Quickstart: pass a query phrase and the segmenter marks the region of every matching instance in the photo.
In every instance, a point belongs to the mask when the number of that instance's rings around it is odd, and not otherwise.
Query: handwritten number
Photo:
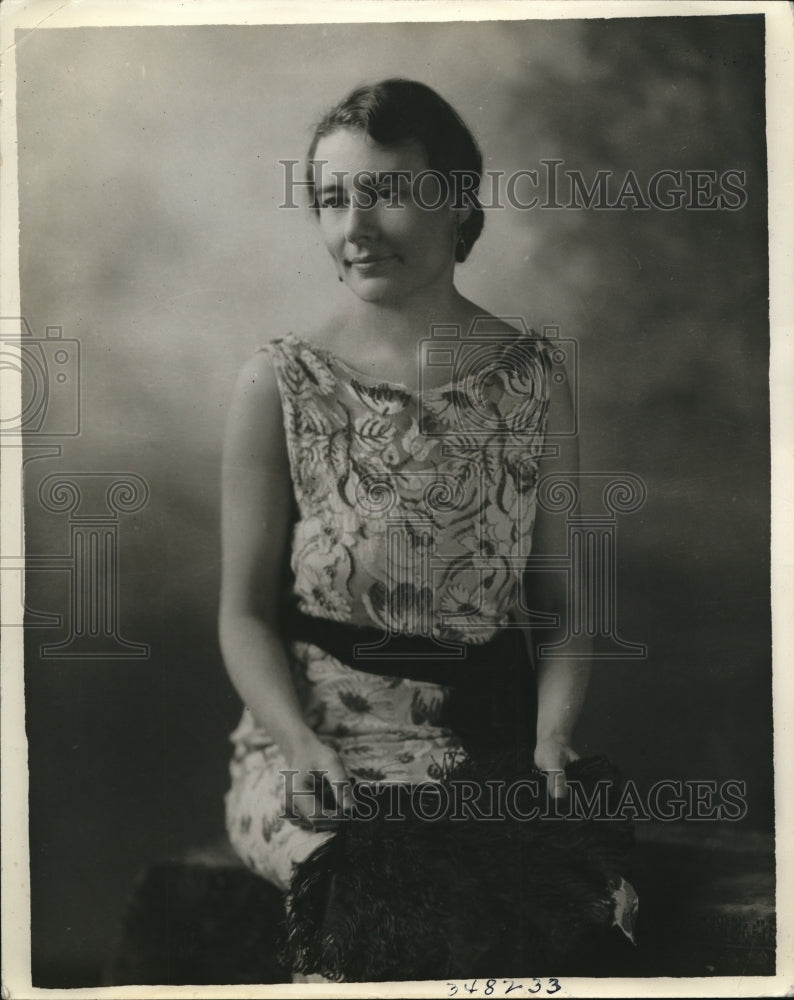
[[[525,988],[523,984],[517,983],[512,979],[501,979],[504,989],[503,995],[507,996],[515,990],[521,990]],[[545,991],[547,995],[554,995],[562,989],[558,979],[554,977],[550,977],[546,980],[547,986]],[[495,996],[496,979],[487,979],[482,992],[485,997]],[[461,987],[470,995],[481,991],[477,987],[479,980],[475,979],[470,982],[464,982]],[[531,986],[526,986],[527,992],[531,994],[536,994],[541,991],[543,985],[541,980],[533,977]],[[453,982],[446,982],[450,990],[448,997],[455,997],[459,992],[459,986]]]

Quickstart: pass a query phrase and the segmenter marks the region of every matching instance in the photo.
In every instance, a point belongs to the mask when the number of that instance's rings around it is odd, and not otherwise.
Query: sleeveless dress
[[[548,343],[534,336],[440,340],[427,348],[427,366],[446,364],[452,377],[444,386],[416,391],[361,374],[330,352],[291,334],[263,346],[274,366],[279,389],[297,513],[291,544],[292,587],[300,610],[314,617],[378,628],[384,632],[431,636],[441,643],[483,644],[495,636],[518,602],[522,569],[530,550],[536,507],[536,488],[546,426],[550,364]],[[439,722],[450,690],[443,685],[355,670],[309,642],[291,639],[285,645],[305,719],[318,736],[337,751],[352,781],[414,783],[439,780],[448,755],[461,751],[459,735]],[[247,867],[286,891],[295,866],[335,834],[307,829],[284,816],[286,762],[277,745],[245,709],[232,739],[231,786],[226,796],[226,825],[231,843]]]

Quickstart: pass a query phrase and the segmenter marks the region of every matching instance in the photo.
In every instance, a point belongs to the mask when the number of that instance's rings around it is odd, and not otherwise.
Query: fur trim
[[[401,820],[388,819],[388,808],[379,809],[375,819],[352,818],[340,824],[337,834],[297,867],[288,896],[286,961],[299,973],[320,974],[332,980],[359,981],[454,978],[499,974],[572,975],[603,947],[616,921],[616,891],[624,882],[621,872],[634,840],[630,822],[558,816],[529,819],[453,818],[452,810],[430,821],[431,810],[410,808],[412,794],[433,795],[432,785],[423,791],[401,785]],[[531,762],[531,756],[519,752],[488,760],[451,762],[439,784],[476,783],[472,805],[487,813],[490,802],[485,781],[536,780],[545,793],[545,777]],[[605,782],[611,802],[619,791],[619,775],[605,758],[591,758],[570,764],[565,773],[588,791]]]

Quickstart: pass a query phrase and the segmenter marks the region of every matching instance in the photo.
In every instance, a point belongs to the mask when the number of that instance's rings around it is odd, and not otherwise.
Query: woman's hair
[[[416,141],[424,149],[430,169],[443,175],[459,206],[462,191],[472,211],[461,227],[461,239],[456,249],[456,261],[464,261],[483,228],[484,214],[477,195],[482,173],[482,156],[476,141],[461,117],[440,95],[424,84],[406,79],[394,78],[357,88],[324,115],[315,128],[308,154],[308,178],[311,185],[313,179],[311,166],[320,139],[342,129],[361,130],[379,144],[388,147]],[[312,209],[317,210],[317,202],[313,199]]]

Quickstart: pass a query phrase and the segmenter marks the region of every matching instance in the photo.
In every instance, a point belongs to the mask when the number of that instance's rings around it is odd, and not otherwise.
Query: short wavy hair
[[[308,181],[313,184],[311,165],[321,139],[341,129],[361,130],[380,145],[391,147],[414,141],[420,144],[426,155],[429,168],[443,175],[453,191],[459,191],[459,177],[467,176],[465,196],[473,211],[461,226],[461,239],[456,251],[456,261],[463,262],[483,229],[484,214],[477,195],[482,175],[482,155],[474,136],[458,113],[436,92],[425,84],[401,78],[391,78],[374,84],[358,87],[325,114],[316,126],[308,152]],[[316,200],[312,197],[312,209],[318,211]]]

